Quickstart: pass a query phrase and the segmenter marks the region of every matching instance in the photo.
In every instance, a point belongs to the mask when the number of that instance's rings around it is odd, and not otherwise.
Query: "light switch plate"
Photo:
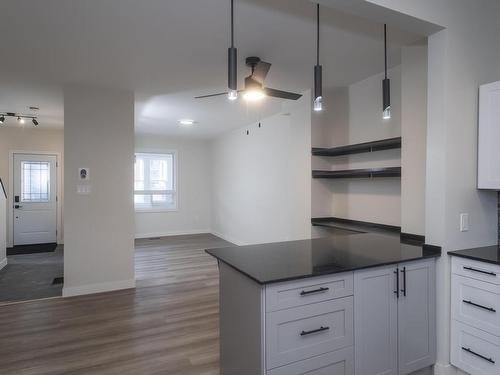
[[[461,213],[460,216],[460,230],[461,232],[465,232],[469,230],[469,214],[467,213]]]

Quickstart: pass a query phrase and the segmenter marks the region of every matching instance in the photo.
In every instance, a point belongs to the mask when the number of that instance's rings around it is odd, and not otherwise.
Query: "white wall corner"
[[[7,257],[4,258],[4,259],[0,261],[0,270],[2,270],[8,263]]]
[[[75,287],[63,287],[62,293],[64,297],[69,297],[90,294],[100,293],[114,291],[118,290],[135,288],[135,279],[128,279],[130,280],[125,280],[109,282],[93,284],[89,284]]]
[[[216,231],[212,230],[211,233],[212,234],[220,238],[233,244],[238,246],[242,246],[249,245],[249,244],[243,241],[241,241],[235,238],[232,238]]]

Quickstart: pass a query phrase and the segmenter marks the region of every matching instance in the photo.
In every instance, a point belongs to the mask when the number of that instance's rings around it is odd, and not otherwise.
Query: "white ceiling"
[[[227,49],[229,42],[229,0],[116,0],[94,1],[60,0],[2,0],[2,20],[0,24],[3,55],[0,64],[0,111],[28,112],[25,107],[33,105],[40,107],[39,117],[43,127],[63,127],[63,84],[73,83],[111,87],[134,90],[136,95],[136,132],[182,136],[211,137],[224,131],[250,123],[280,110],[282,101],[268,98],[264,103],[250,106],[242,101],[233,104],[222,97],[195,101],[192,96],[224,91],[227,85]],[[248,71],[244,64],[245,56],[255,55],[273,64],[265,85],[285,90],[303,92],[312,86],[312,68],[315,62],[315,5],[305,0],[235,0],[236,47],[239,53],[239,79],[241,84]],[[325,87],[345,86],[383,70],[382,28],[380,24],[324,8],[322,14],[321,40]],[[419,35],[389,29],[391,66],[398,65],[400,60],[400,46],[419,40]],[[178,126],[177,119],[193,118],[197,123],[188,129]]]

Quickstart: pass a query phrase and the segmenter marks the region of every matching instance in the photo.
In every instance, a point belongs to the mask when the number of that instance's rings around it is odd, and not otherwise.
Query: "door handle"
[[[396,289],[394,290],[394,294],[395,292],[397,298],[399,299],[399,268],[395,268],[397,269],[394,272],[394,273],[396,277]]]
[[[14,207],[15,209],[19,209],[23,207],[20,205],[15,205]]]
[[[406,267],[403,267],[402,272],[401,270],[403,277],[403,289],[401,289],[401,291],[406,298],[406,291],[407,287],[406,286]]]

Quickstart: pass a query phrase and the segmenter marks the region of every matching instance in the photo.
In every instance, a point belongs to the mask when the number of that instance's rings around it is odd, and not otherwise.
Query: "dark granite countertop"
[[[401,243],[398,237],[369,233],[365,234],[345,235],[336,235],[326,238],[235,247],[230,247],[206,250],[207,253],[244,274],[258,283],[265,284],[337,273],[433,257],[441,256],[441,248],[427,245],[419,246]]]
[[[500,247],[497,245],[491,246],[461,250],[448,252],[449,255],[461,257],[479,261],[500,265]]]

